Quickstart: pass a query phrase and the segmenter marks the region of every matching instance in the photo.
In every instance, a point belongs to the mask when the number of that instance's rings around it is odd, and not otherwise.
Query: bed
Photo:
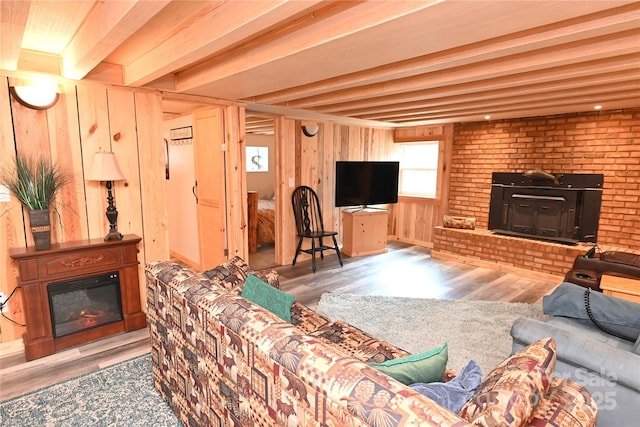
[[[258,193],[253,191],[248,193],[248,213],[249,235],[249,250],[251,253],[256,252],[258,246],[273,244],[275,241],[275,200],[271,199],[267,200],[258,198]]]
[[[258,200],[258,218],[257,235],[258,245],[274,244],[275,240],[275,200]]]

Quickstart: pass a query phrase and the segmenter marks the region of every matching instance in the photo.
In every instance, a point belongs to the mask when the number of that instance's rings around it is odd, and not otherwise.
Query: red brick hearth
[[[434,231],[432,256],[436,258],[446,258],[497,269],[516,272],[520,269],[524,273],[548,280],[561,280],[572,265],[576,256],[584,254],[594,244],[584,244],[570,245],[494,234],[492,231],[478,229],[473,230],[436,227]]]

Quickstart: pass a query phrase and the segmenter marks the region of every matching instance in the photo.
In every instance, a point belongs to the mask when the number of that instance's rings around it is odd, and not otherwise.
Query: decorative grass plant
[[[17,155],[13,167],[5,168],[0,172],[0,183],[4,184],[17,199],[30,211],[35,210],[49,209],[60,189],[71,180],[71,175],[62,170],[59,166],[47,159],[41,155],[35,159]]]
[[[60,189],[71,180],[72,176],[61,169],[55,164],[42,155],[35,159],[17,155],[13,165],[0,171],[0,184],[4,184],[10,191],[28,210],[30,227],[36,250],[49,249],[51,244],[50,209]]]

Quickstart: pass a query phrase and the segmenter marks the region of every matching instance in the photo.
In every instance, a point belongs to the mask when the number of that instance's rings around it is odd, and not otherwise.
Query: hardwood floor
[[[326,292],[426,298],[484,300],[532,303],[540,303],[543,296],[551,292],[559,283],[524,277],[518,275],[446,260],[432,258],[428,248],[396,242],[388,242],[388,252],[376,255],[352,258],[343,256],[344,267],[340,267],[336,255],[327,255],[323,260],[317,259],[317,272],[313,274],[311,268],[311,261],[298,262],[294,268],[290,265],[275,267],[281,277],[281,288],[285,291],[296,295],[298,301],[315,310],[321,295]]]
[[[0,345],[0,401],[32,391],[78,376],[82,375],[149,352],[150,348],[148,330],[144,328],[133,332],[117,334],[88,343],[67,349],[46,357],[26,362],[22,345],[15,342]]]
[[[275,260],[275,250],[274,245],[262,245],[258,247],[257,251],[249,255],[248,263],[255,269],[259,269],[264,268],[271,267],[276,265]]]
[[[431,258],[429,248],[389,241],[387,253],[363,257],[343,257],[344,266],[340,267],[335,254],[317,260],[317,273],[312,273],[310,260],[300,261],[293,267],[289,265],[275,267],[281,276],[281,286],[284,291],[294,294],[299,302],[315,309],[324,292],[430,298],[492,300],[533,303],[541,302],[542,297],[552,291],[558,283],[522,277],[517,275],[445,260]],[[147,329],[129,333],[116,335],[62,351],[53,355],[29,362],[25,361],[21,343],[16,342],[0,344],[0,401],[90,372],[149,351],[149,341]],[[249,258],[253,268],[262,268],[272,263],[273,255],[266,249],[258,256]]]

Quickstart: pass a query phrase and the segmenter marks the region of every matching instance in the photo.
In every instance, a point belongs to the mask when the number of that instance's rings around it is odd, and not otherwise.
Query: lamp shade
[[[115,156],[113,152],[98,152],[94,154],[92,168],[86,174],[85,179],[91,181],[117,181],[126,179],[120,169]]]

